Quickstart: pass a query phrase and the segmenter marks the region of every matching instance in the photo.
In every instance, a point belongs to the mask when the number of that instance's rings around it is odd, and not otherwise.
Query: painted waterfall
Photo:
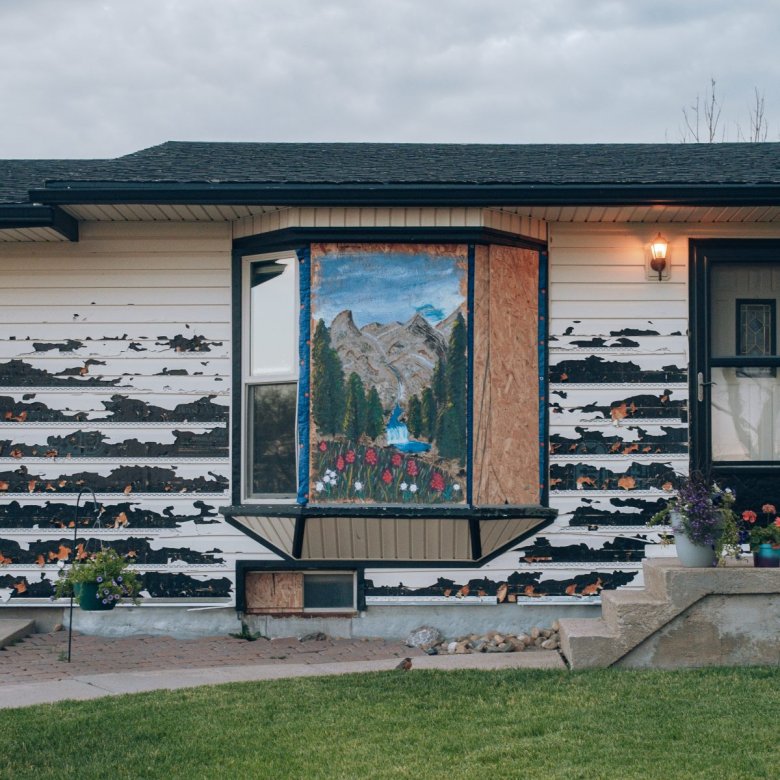
[[[400,504],[460,503],[466,500],[467,406],[467,250],[465,246],[412,245],[349,245],[321,244],[312,246],[311,435],[310,501],[319,503],[337,501]]]

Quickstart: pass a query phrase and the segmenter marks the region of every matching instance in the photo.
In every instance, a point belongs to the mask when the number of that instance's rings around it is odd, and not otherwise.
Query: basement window
[[[353,572],[328,572],[326,573],[304,573],[303,580],[303,597],[304,611],[310,612],[317,611],[355,611],[356,606],[356,580]]]
[[[308,613],[351,613],[356,611],[357,597],[357,579],[355,571],[250,571],[246,573],[245,586],[245,598],[246,612],[250,614],[266,614],[289,615]]]

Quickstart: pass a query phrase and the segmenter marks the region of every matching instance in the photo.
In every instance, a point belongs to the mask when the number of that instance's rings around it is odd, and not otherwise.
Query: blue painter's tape
[[[473,431],[474,427],[473,412],[473,373],[474,369],[473,360],[474,332],[474,286],[475,264],[475,245],[469,243],[468,248],[467,273],[467,307],[468,311],[467,326],[467,343],[468,347],[467,362],[468,367],[467,378],[467,458],[466,467],[467,501],[468,505],[472,505],[473,495],[472,477],[473,473]]]
[[[547,504],[549,487],[547,478],[549,453],[548,448],[548,400],[547,396],[548,358],[548,251],[539,251],[538,294],[538,353],[539,407],[539,485],[540,501],[543,505]]]
[[[300,306],[299,329],[299,370],[297,416],[298,478],[297,503],[307,504],[309,489],[309,454],[310,406],[309,402],[310,390],[310,345],[311,301],[310,297],[311,287],[311,255],[309,246],[296,250],[299,263],[299,284]]]

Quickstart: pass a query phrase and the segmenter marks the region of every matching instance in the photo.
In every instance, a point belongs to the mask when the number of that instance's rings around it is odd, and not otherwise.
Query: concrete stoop
[[[3,648],[23,639],[35,631],[35,621],[22,619],[0,619],[0,648]]]
[[[643,589],[602,592],[602,615],[598,619],[560,619],[561,651],[572,669],[602,668],[617,665],[638,668],[672,668],[718,664],[780,664],[780,569],[755,568],[747,561],[735,561],[724,567],[698,569],[684,568],[676,558],[646,559],[643,564],[645,585]]]

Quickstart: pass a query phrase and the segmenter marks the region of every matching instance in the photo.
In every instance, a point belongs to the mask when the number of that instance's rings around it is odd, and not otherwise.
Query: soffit
[[[780,221],[780,206],[743,206],[739,207],[709,206],[647,205],[606,206],[587,205],[578,206],[543,206],[503,207],[499,210],[550,222],[591,223],[694,223],[698,224],[727,223],[766,223]]]
[[[642,223],[739,223],[780,221],[780,206],[744,206],[738,207],[653,205],[599,206],[584,206],[503,207],[494,210],[508,212],[549,222],[615,223],[625,222]],[[91,204],[63,206],[64,210],[81,221],[113,221],[220,222],[231,221],[287,210],[287,206],[164,204]]]
[[[167,222],[225,222],[279,211],[287,207],[259,205],[229,205],[189,204],[185,205],[167,204],[78,204],[66,206],[62,209],[81,221],[136,222],[158,221]]]

